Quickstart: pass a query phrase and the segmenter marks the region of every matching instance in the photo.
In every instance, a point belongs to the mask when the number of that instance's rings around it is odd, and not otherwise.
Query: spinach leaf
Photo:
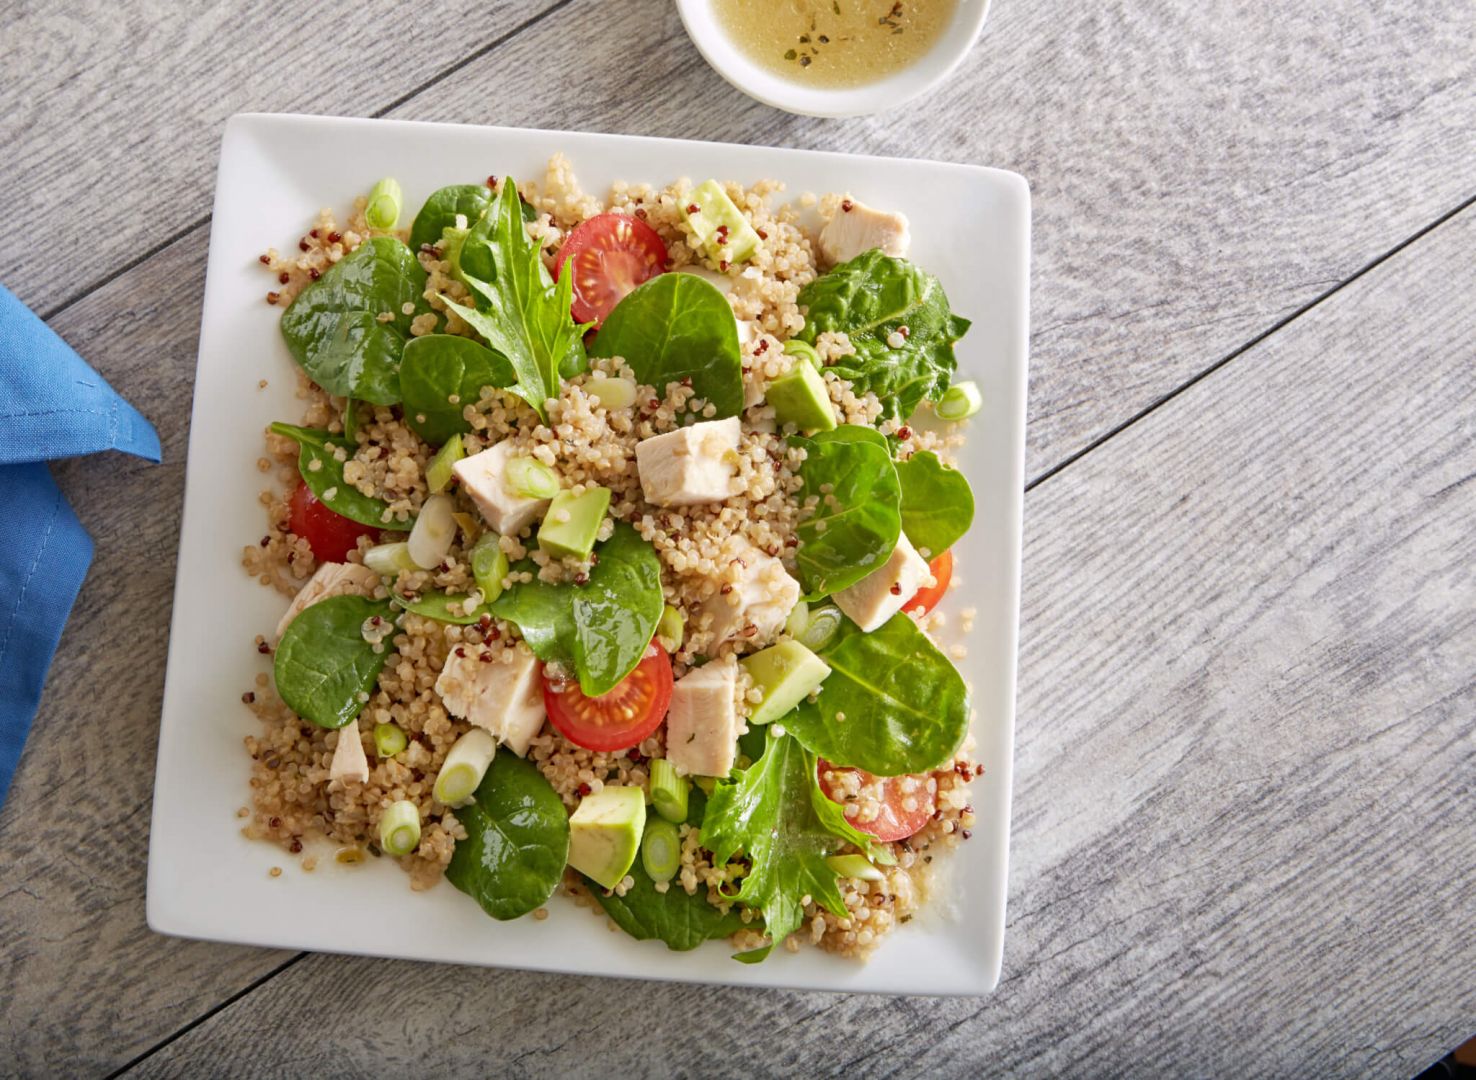
[[[636,940],[661,940],[673,951],[688,951],[709,940],[725,938],[750,925],[757,929],[757,924],[745,924],[736,907],[724,914],[706,900],[706,886],[700,887],[698,893],[689,895],[677,880],[673,880],[665,893],[658,892],[638,859],[629,872],[635,883],[623,896],[607,895],[601,885],[585,879],[590,891],[609,917]]]
[[[393,591],[390,598],[395,606],[421,616],[456,625],[470,625],[478,621],[483,613],[491,613],[491,605],[484,604],[469,614],[453,614],[450,605],[455,602],[459,606],[466,601],[466,594],[451,595],[441,591],[428,591],[411,600]]]
[[[939,281],[916,265],[872,249],[839,266],[807,285],[799,294],[798,303],[808,308],[805,326],[797,336],[812,345],[822,331],[845,331],[855,349],[855,355],[842,358],[829,369],[853,383],[856,394],[871,390],[881,400],[889,417],[905,420],[924,398],[939,400],[948,387],[957,364],[952,345],[969,329],[969,320],[953,315]],[[900,348],[888,344],[889,335],[907,328]]]
[[[877,430],[857,425],[842,425],[829,432],[821,432],[809,438],[791,436],[790,444],[804,448],[808,454],[799,471],[803,482],[801,501],[815,495],[821,502],[797,526],[796,568],[807,599],[816,599],[852,585],[883,564],[894,551],[901,529],[899,481],[886,439]]]
[[[625,296],[607,316],[592,345],[594,356],[625,358],[640,383],[652,386],[663,396],[668,384],[690,377],[695,393],[715,406],[717,419],[735,415],[743,410],[744,392],[736,319],[727,300],[717,288],[694,274],[667,273],[647,281]]]
[[[359,695],[371,693],[393,648],[383,644],[379,652],[363,635],[364,622],[375,615],[388,620],[394,616],[389,601],[373,600],[354,595],[343,595],[320,600],[307,607],[292,620],[278,644],[274,661],[274,677],[279,695],[297,715],[325,729],[340,729],[356,718],[364,707]]]
[[[653,548],[630,526],[621,522],[613,536],[600,547],[598,563],[591,569],[586,586],[575,587],[572,610],[574,627],[573,656],[583,691],[592,696],[609,691],[637,666],[653,636],[665,606],[661,584],[661,563]]]
[[[475,899],[488,914],[499,920],[515,919],[537,909],[553,894],[561,879],[569,851],[568,815],[558,794],[535,765],[504,751],[496,755],[470,803],[453,811],[468,835],[457,843],[445,875],[453,886]]]
[[[816,758],[791,735],[781,734],[770,724],[764,753],[750,768],[716,785],[707,805],[702,826],[702,844],[713,851],[715,864],[723,864],[741,851],[752,861],[736,899],[762,911],[773,944],[739,959],[759,961],[802,923],[804,897],[808,896],[838,916],[846,912],[836,873],[825,860],[847,840],[866,852],[873,852],[872,839],[850,826],[840,805],[827,798],[817,785]]]
[[[343,449],[351,458],[356,449],[355,445],[324,430],[304,428],[275,421],[269,427],[274,433],[291,438],[299,444],[299,471],[303,480],[316,497],[336,513],[353,521],[386,530],[407,531],[413,528],[413,520],[400,521],[392,513],[388,503],[380,499],[364,495],[344,479],[344,463],[338,460],[334,450]]]
[[[281,331],[290,351],[303,370],[328,393],[386,406],[400,402],[398,368],[413,317],[428,310],[423,296],[427,275],[412,252],[396,238],[380,236],[369,239],[332,266],[298,295],[281,317]],[[408,304],[413,306],[409,315],[402,309]],[[388,321],[380,321],[380,314],[392,316]]]
[[[940,555],[965,534],[972,523],[975,506],[971,487],[961,472],[943,464],[934,452],[922,451],[895,465],[901,486],[901,516],[903,529],[914,546],[928,558]]]
[[[525,642],[541,661],[559,663],[570,669],[574,667],[572,644],[574,633],[572,600],[574,587],[571,583],[553,584],[541,581],[536,577],[539,567],[532,560],[526,560],[511,566],[511,573],[529,572],[535,575],[531,582],[514,584],[507,588],[490,607],[495,616],[507,620],[517,626]]]
[[[440,188],[429,197],[415,218],[409,238],[409,246],[412,251],[419,251],[423,244],[440,244],[445,228],[456,228],[457,215],[463,215],[468,229],[484,216],[493,199],[492,191],[483,184],[461,184]]]
[[[417,216],[411,230],[410,248],[418,252],[423,244],[442,245],[442,254],[451,258],[460,268],[462,243],[470,231],[486,214],[493,201],[493,192],[484,184],[463,184],[441,188],[432,194]],[[483,245],[469,256],[469,271],[487,281],[496,274],[490,254]],[[538,215],[528,203],[520,201],[520,209],[525,222],[532,222]],[[466,225],[457,229],[457,215],[464,216]],[[446,237],[446,230],[452,230],[453,237]]]
[[[484,386],[506,387],[517,379],[510,363],[501,355],[470,339],[448,334],[432,334],[413,338],[405,345],[399,376],[406,422],[420,437],[433,444],[442,444],[456,434],[469,432],[472,428],[463,415],[464,406],[477,402]],[[459,399],[456,404],[449,400],[453,395]]]
[[[850,619],[843,619],[838,636],[818,654],[833,670],[821,686],[814,702],[804,701],[783,723],[807,749],[838,765],[858,767],[882,777],[918,773],[946,764],[966,736],[970,711],[967,688],[959,672],[907,615],[899,613],[872,633],[863,633]]]
[[[585,585],[545,583],[537,579],[510,587],[488,609],[517,626],[532,651],[544,662],[556,661],[575,670],[584,694],[594,697],[609,691],[630,673],[640,661],[664,609],[660,561],[652,547],[629,524],[618,522],[610,539],[597,546],[598,558]]]
[[[587,365],[581,337],[589,325],[575,324],[571,316],[572,268],[568,266],[556,285],[543,263],[538,246],[526,232],[514,183],[504,182],[486,216],[472,230],[463,247],[462,276],[473,293],[477,308],[469,308],[447,299],[446,303],[510,363],[517,380],[510,387],[546,420],[545,401],[558,395],[562,375],[573,374]],[[485,242],[497,271],[490,282],[467,273],[466,249]]]

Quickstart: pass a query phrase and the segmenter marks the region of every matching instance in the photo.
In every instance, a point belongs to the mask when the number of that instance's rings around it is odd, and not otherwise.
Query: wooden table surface
[[[937,93],[882,117],[833,122],[787,117],[729,89],[694,53],[668,0],[270,6],[19,0],[0,19],[0,277],[156,423],[166,448],[162,467],[115,455],[60,464],[55,471],[98,547],[0,823],[0,1074],[94,1076],[469,1074],[612,1075],[1340,1074],[1410,1076],[1476,1030],[1476,168],[1476,8],[1467,0],[1277,4],[1244,0],[1000,0],[966,65]],[[1004,979],[992,997],[933,1001],[642,984],[221,946],[154,936],[143,923],[147,831],[214,172],[224,118],[238,111],[295,111],[636,133],[924,157],[1001,166],[1023,172],[1034,189],[1033,317],[1016,787]]]

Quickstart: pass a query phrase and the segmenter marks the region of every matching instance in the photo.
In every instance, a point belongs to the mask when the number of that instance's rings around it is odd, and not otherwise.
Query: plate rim
[[[975,996],[993,991],[1000,979],[1006,925],[1019,653],[1026,417],[1029,368],[1029,315],[1032,203],[1028,182],[1017,172],[979,164],[655,136],[389,119],[320,116],[311,114],[242,112],[225,122],[217,171],[201,313],[200,344],[195,365],[176,578],[173,594],[152,803],[145,907],[148,927],[158,933],[191,939],[338,954],[463,963],[517,969],[733,986],[915,995]],[[914,167],[970,174],[996,186],[1013,203],[1004,223],[1016,233],[1022,263],[1010,273],[1019,280],[1017,341],[1009,362],[1016,392],[1009,410],[1015,432],[1009,471],[1014,480],[1001,516],[1012,556],[1001,608],[1008,607],[1008,659],[1003,668],[1003,760],[990,766],[1001,783],[1002,834],[992,880],[997,923],[994,948],[978,978],[960,980],[940,989],[884,988],[788,978],[783,963],[761,978],[738,980],[691,974],[682,970],[590,971],[555,962],[543,964],[520,959],[509,965],[469,958],[458,961],[370,945],[325,944],[298,939],[292,931],[269,937],[228,927],[203,929],[197,920],[170,906],[165,891],[162,838],[167,825],[158,792],[169,787],[166,771],[172,695],[187,604],[180,601],[188,590],[183,563],[197,463],[205,449],[201,410],[208,407],[197,388],[205,364],[212,295],[225,287],[215,269],[221,244],[225,180],[235,144],[283,127],[443,130],[510,135],[550,143],[552,152],[565,148],[560,140],[613,140],[659,146],[675,155],[680,148],[696,146],[746,153],[772,153],[831,164],[878,164],[898,170]],[[852,982],[868,965],[848,961]]]

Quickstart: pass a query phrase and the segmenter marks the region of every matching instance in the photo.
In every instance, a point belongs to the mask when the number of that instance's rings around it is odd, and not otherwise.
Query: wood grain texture
[[[313,955],[144,1061],[135,1076],[186,1076],[251,1046],[235,1074],[350,1076],[389,1072],[573,1075],[773,1076],[788,1075],[1411,1075],[1467,1035],[1475,1005],[1470,895],[1476,884],[1476,538],[1468,526],[1476,512],[1476,318],[1465,301],[1476,287],[1476,210],[1455,219],[1029,494],[1013,876],[1004,984],[990,999],[931,1001],[648,985]]]
[[[575,0],[391,111],[397,117],[678,136],[986,163],[1019,170],[1032,181],[1035,203],[1034,324],[1027,475],[1039,476],[1476,193],[1476,7],[1461,0],[1420,0],[1395,6],[1335,0],[1309,7],[1212,0],[1206,3],[1000,4],[961,72],[936,93],[886,116],[837,123],[789,116],[755,103],[722,81],[691,48],[669,0],[634,0],[619,21],[597,0]],[[181,180],[125,171],[123,190],[144,189],[156,216],[116,237],[90,235],[83,266],[101,244],[114,267],[206,211],[220,117],[245,107],[365,114],[391,99],[334,70],[333,89],[283,90],[302,31],[270,42],[271,71],[257,76],[245,60],[216,64],[232,98],[190,133]],[[0,238],[0,277],[42,304],[70,290],[35,292],[30,280],[59,272],[18,234]],[[117,129],[113,116],[73,123],[57,138],[60,164],[24,169],[43,178],[79,170],[88,150]],[[172,61],[187,45],[165,19],[158,55]],[[185,91],[150,83],[146,116]],[[236,26],[216,28],[208,43],[247,36]],[[63,219],[94,207],[86,201],[57,208]],[[4,244],[14,245],[14,270],[3,261]]]
[[[585,129],[939,159],[1012,168],[1030,179],[1033,196],[1032,344],[1027,476],[1038,476],[1476,193],[1476,4],[1438,0],[1389,5],[1337,0],[1311,5],[1272,5],[1236,0],[997,4],[979,45],[957,74],[934,94],[889,114],[839,123],[789,116],[758,104],[723,82],[691,48],[670,3],[636,0],[651,15],[624,31],[599,16],[599,0],[576,0],[500,50],[390,112],[404,118]]]
[[[0,1075],[100,1075],[121,1064],[279,964],[291,954],[181,941],[156,935],[145,926],[144,896],[150,804],[178,537],[190,397],[196,355],[206,238],[198,233],[66,311],[55,326],[79,351],[105,367],[116,388],[156,421],[166,462],[156,466],[117,454],[61,462],[53,471],[95,541],[96,556],[59,649],[19,770],[0,817]],[[250,634],[233,634],[224,618],[221,645],[249,648]]]
[[[153,1060],[161,1071],[211,1071],[207,1051],[285,1071],[336,1045],[306,999],[378,1005],[385,982],[403,983],[416,1009],[399,1032],[350,1029],[357,1044],[332,1072],[435,1050],[446,1064],[485,1071],[492,1040],[460,1045],[450,1032],[490,1023],[524,1072],[577,1071],[590,1060],[543,1016],[702,1017],[709,1043],[760,1074],[859,1059],[866,1072],[908,1072],[907,1056],[940,1039],[965,1067],[1065,1069],[1080,1057],[1111,1073],[1133,1059],[1164,1073],[1188,1060],[1266,1072],[1327,1047],[1374,1072],[1409,1073],[1465,1034],[1450,1017],[1469,1016],[1470,918],[1454,906],[1471,884],[1470,741],[1471,690],[1449,674],[1472,669],[1469,582],[1440,580],[1441,550],[1471,556],[1451,523],[1471,518],[1473,484],[1429,448],[1435,429],[1471,443],[1450,350],[1473,350],[1459,290],[1470,289],[1469,222],[1448,227],[1039,488],[1031,497],[1016,859],[1005,989],[975,1006],[613,984],[312,957]],[[1453,0],[1416,0],[1392,12],[1338,0],[1301,12],[1243,3],[1000,4],[968,64],[940,94],[891,116],[836,124],[778,115],[729,89],[689,50],[666,0],[634,0],[620,22],[592,0],[579,0],[413,97],[395,116],[779,143],[1000,164],[1031,177],[1037,203],[1030,473],[1043,472],[1474,192],[1472,9]],[[161,428],[166,467],[107,456],[58,468],[99,552],[68,631],[0,828],[1,1056],[19,1074],[107,1071],[278,967],[285,954],[170,941],[143,927],[144,848],[205,251],[203,226],[64,311],[54,325]],[[265,20],[146,4],[103,9],[76,3],[8,10],[0,27],[0,177],[11,196],[0,237],[0,279],[43,309],[61,302],[206,214],[221,118],[243,107],[355,113],[377,110],[496,38],[495,15],[457,41],[432,5],[374,35],[390,5],[325,17],[284,8]],[[1357,388],[1421,376],[1432,396],[1377,399]],[[42,219],[58,240],[42,248],[25,226]],[[615,1057],[635,1070],[650,1059],[633,1043]],[[1389,292],[1377,327],[1356,324]],[[99,688],[108,689],[105,736],[98,736]]]
[[[393,111],[396,116],[556,127],[582,127],[981,161],[1017,168],[1034,180],[1036,201],[1035,332],[1028,474],[1042,474],[1222,356],[1474,192],[1476,177],[1469,149],[1476,137],[1476,56],[1465,46],[1476,29],[1470,6],[1435,0],[1386,12],[1353,3],[1273,17],[1253,4],[1144,5],[1067,14],[1050,4],[999,11],[963,73],[934,96],[889,116],[839,125],[775,113],[725,86],[690,49],[669,6],[648,0],[652,18],[613,28],[582,3],[565,8]],[[1362,76],[1309,85],[1308,73],[1335,66]],[[644,63],[634,66],[623,34],[639,32]],[[572,83],[562,77],[566,62],[582,72]],[[211,134],[203,161],[215,160]]]
[[[283,4],[260,9],[220,2],[183,6],[163,0],[108,5],[78,0],[11,3],[0,17],[0,144],[6,148],[4,212],[0,214],[0,280],[38,312],[50,310],[209,214],[223,121],[240,110],[367,115],[384,108],[558,2],[554,0],[504,0],[479,6],[471,18],[466,5],[434,0],[409,8],[392,0],[364,0],[350,4]]]

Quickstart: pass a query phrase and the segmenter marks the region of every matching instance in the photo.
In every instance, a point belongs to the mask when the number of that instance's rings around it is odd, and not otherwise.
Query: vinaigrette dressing
[[[878,81],[918,61],[944,35],[957,6],[957,0],[712,0],[712,10],[728,36],[747,57],[774,73],[799,83],[830,88],[853,87]]]

